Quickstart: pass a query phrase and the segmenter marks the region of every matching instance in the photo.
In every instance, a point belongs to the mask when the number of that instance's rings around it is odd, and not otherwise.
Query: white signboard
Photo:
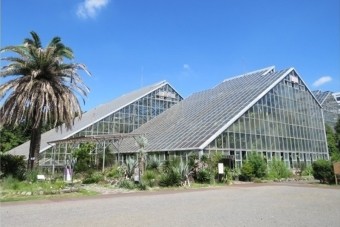
[[[223,163],[218,163],[218,173],[220,174],[224,174],[224,167]]]

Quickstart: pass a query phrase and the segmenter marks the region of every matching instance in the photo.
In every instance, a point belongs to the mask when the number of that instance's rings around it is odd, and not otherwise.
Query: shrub
[[[147,172],[146,170],[142,177],[143,181],[146,185],[150,187],[154,187],[157,183],[158,175],[155,171],[151,170],[147,170]]]
[[[122,168],[118,166],[115,166],[111,167],[111,168],[107,170],[106,175],[107,177],[112,178],[119,178],[124,176],[124,172]]]
[[[74,151],[72,155],[77,161],[76,161],[74,169],[75,172],[86,172],[91,168],[89,168],[91,165],[91,157],[90,153],[94,150],[95,146],[95,144],[89,143],[83,143],[85,144],[80,144],[79,148]]]
[[[203,169],[198,170],[196,174],[196,178],[197,182],[202,183],[210,183],[210,174],[208,170],[203,168]]]
[[[137,184],[137,188],[140,190],[145,191],[147,189],[147,185],[141,182]]]
[[[256,152],[253,152],[248,155],[247,160],[243,165],[242,169],[241,170],[241,178],[248,180],[252,180],[254,178],[262,178],[266,176],[267,172],[267,165],[261,154]]]
[[[224,170],[224,173],[223,182],[229,184],[232,182],[233,178],[233,170],[229,169],[231,168],[226,167]]]
[[[301,175],[304,176],[312,176],[313,174],[313,167],[310,165],[307,166],[302,170]]]
[[[20,156],[8,154],[0,154],[0,160],[2,177],[6,177],[11,176],[20,180],[24,180],[25,178],[26,165],[25,158],[24,156]]]
[[[243,165],[241,169],[241,171],[240,180],[247,181],[251,181],[254,176],[254,170],[253,166],[250,162],[246,161]]]
[[[276,179],[287,178],[291,176],[292,176],[292,172],[289,169],[285,164],[284,162],[279,159],[273,159],[273,161],[269,164],[269,168],[268,177],[271,179]]]
[[[33,169],[34,170],[27,171],[25,174],[26,181],[33,183],[37,182],[37,179],[38,171]]]
[[[104,177],[102,173],[98,172],[94,172],[90,174],[89,174],[83,179],[82,183],[84,184],[88,184],[97,183],[105,179],[104,178]]]
[[[173,167],[169,169],[168,170],[168,171],[160,175],[159,185],[162,187],[180,186],[181,184],[181,175],[178,169],[179,168]]]
[[[146,169],[151,170],[158,170],[160,168],[161,164],[160,162],[156,157],[152,156],[149,160],[148,158],[147,165]]]
[[[118,187],[121,188],[130,189],[130,190],[135,188],[135,186],[134,182],[130,181],[132,180],[125,179],[123,180],[118,183]]]
[[[334,176],[333,167],[331,161],[325,160],[318,160],[312,163],[313,173],[314,178],[320,180],[321,183],[330,183],[334,182]]]
[[[123,167],[125,171],[125,175],[129,178],[130,178],[134,175],[135,171],[136,166],[137,168],[138,162],[133,159],[134,158],[129,157],[126,161]]]

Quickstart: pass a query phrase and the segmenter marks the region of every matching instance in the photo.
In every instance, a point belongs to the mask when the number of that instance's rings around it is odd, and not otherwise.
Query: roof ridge
[[[270,66],[265,68],[264,68],[242,74],[229,78],[226,79],[222,81],[222,83],[228,81],[242,77],[257,73],[261,72],[262,71],[266,71],[261,75],[264,75],[270,73],[271,71],[275,71],[275,66]]]

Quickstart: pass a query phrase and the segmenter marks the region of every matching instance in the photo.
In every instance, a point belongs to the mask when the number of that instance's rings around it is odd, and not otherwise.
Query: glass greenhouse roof
[[[318,90],[314,91],[312,91],[313,94],[320,104],[322,105],[323,103],[329,95],[332,95],[332,92],[328,91],[323,91],[325,92]]]
[[[148,140],[148,144],[145,148],[148,152],[165,151],[196,150],[202,150],[252,106],[288,75],[296,76],[297,74],[293,68],[275,72],[274,67],[270,67],[252,72],[228,79],[215,87],[201,92],[195,93],[169,109],[150,121],[133,131],[133,133],[144,133]],[[126,139],[122,144],[119,152],[133,152],[137,150],[133,140]]]
[[[83,114],[81,119],[76,119],[72,130],[67,130],[62,126],[59,130],[53,129],[42,134],[41,139],[41,148],[40,153],[52,146],[47,142],[54,141],[68,138],[73,135],[91,125],[132,103],[150,93],[168,84],[169,83],[165,81],[161,81],[161,82],[148,86],[142,88],[121,96],[105,104],[100,105],[93,109]],[[30,141],[28,141],[21,145],[16,147],[9,151],[10,154],[19,155],[23,155],[27,156],[28,154]]]

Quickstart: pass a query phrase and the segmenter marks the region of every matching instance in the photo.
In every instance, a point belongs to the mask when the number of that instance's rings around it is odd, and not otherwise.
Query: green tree
[[[91,166],[91,154],[92,152],[95,148],[95,144],[89,143],[83,143],[81,144],[80,144],[79,148],[75,150],[72,154],[73,158],[75,158],[76,161],[74,169],[77,172],[84,172],[88,171],[90,166]]]
[[[19,145],[23,143],[29,139],[29,136],[27,132],[24,127],[18,127],[14,128],[8,127],[2,127],[0,131],[0,149],[1,153],[4,153]]]
[[[62,121],[67,129],[71,129],[76,116],[80,117],[82,112],[78,99],[79,95],[83,100],[90,90],[86,87],[77,71],[82,70],[89,74],[85,65],[77,63],[69,62],[74,58],[73,51],[62,43],[60,37],[54,37],[48,45],[44,48],[39,37],[35,32],[31,32],[31,38],[26,38],[22,45],[2,47],[0,51],[13,53],[16,55],[2,58],[2,60],[7,61],[9,64],[2,67],[0,75],[3,78],[10,77],[4,84],[0,85],[0,99],[7,97],[0,109],[0,119],[1,125],[11,125],[15,127],[23,123],[27,125],[31,130],[28,168],[31,169],[38,166],[42,127],[49,123],[55,126]]]
[[[335,133],[337,142],[337,146],[339,153],[340,151],[340,114],[337,121],[337,122],[334,128],[335,129]]]
[[[331,157],[339,152],[337,141],[337,136],[333,129],[328,125],[326,125],[326,132],[327,140],[328,150]]]
[[[0,178],[4,177],[8,177],[11,176],[20,180],[24,180],[25,176],[25,163],[24,156],[19,156],[15,155],[7,154],[0,153],[0,162],[1,170],[0,168],[1,175],[0,173]]]

